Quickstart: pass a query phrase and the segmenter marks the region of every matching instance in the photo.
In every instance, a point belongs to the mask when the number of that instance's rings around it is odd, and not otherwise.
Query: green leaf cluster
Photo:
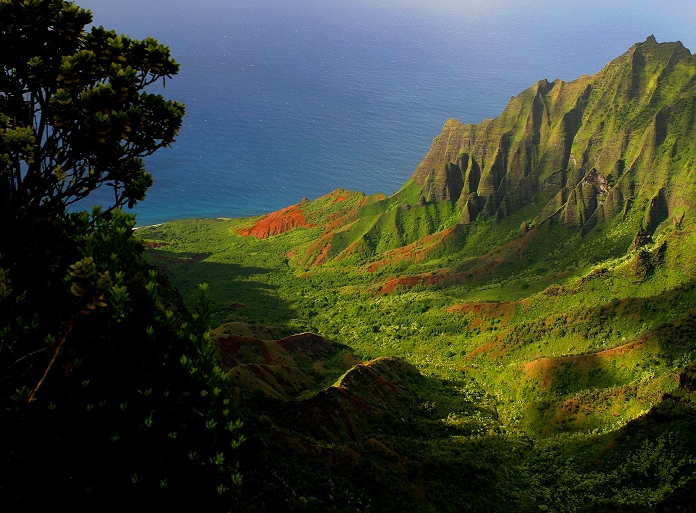
[[[185,109],[182,104],[145,91],[146,87],[177,74],[179,66],[171,57],[167,47],[150,38],[141,41],[118,35],[101,27],[84,28],[92,21],[91,13],[63,0],[3,0],[0,4],[0,45],[3,49],[0,65],[0,195],[3,207],[9,210],[25,209],[35,213],[40,210],[60,213],[65,207],[85,197],[92,191],[104,185],[113,188],[115,206],[132,205],[144,199],[146,191],[153,183],[152,178],[145,170],[142,158],[173,142],[180,128]]]
[[[228,380],[216,359],[209,331],[210,307],[206,286],[201,286],[198,307],[190,314],[171,282],[141,261],[144,244],[134,234],[135,218],[116,208],[141,201],[152,181],[141,159],[174,141],[184,116],[184,106],[145,89],[176,74],[179,67],[167,48],[150,37],[140,42],[96,26],[86,32],[92,13],[63,0],[0,0],[0,311],[0,423],[4,432],[0,446],[0,503],[5,510],[34,511],[62,504],[88,511],[131,507],[203,511],[231,510],[239,485],[238,451],[244,439]],[[96,206],[92,212],[68,212],[68,207],[104,185],[114,188],[113,204],[104,210]]]
[[[0,367],[3,371],[0,398],[4,436],[0,449],[0,461],[3,467],[2,502],[20,508],[47,506],[61,500],[95,507],[107,501],[122,504],[140,503],[220,510],[229,508],[240,480],[237,451],[243,440],[226,376],[218,364],[208,328],[210,314],[206,287],[201,287],[197,313],[189,314],[166,279],[138,261],[143,244],[133,235],[134,218],[117,210],[107,213],[95,208],[92,214],[69,214],[66,221],[44,220],[54,230],[63,229],[52,245],[42,244],[43,253],[18,255],[19,248],[2,247],[7,252],[2,261],[2,308],[0,312]],[[40,235],[41,223],[34,223],[28,238]],[[37,483],[43,493],[35,494]]]

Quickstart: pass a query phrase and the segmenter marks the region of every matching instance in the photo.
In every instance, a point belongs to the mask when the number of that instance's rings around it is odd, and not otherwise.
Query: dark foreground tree
[[[114,189],[114,206],[132,205],[143,199],[153,179],[144,169],[142,158],[171,143],[182,125],[184,105],[144,91],[147,86],[176,74],[180,66],[170,57],[169,49],[153,39],[133,40],[100,27],[93,27],[89,33],[83,30],[91,20],[91,13],[63,0],[1,0],[0,5],[0,114],[0,177],[0,205],[15,210],[27,210],[35,215],[41,210],[60,213],[64,207],[85,197],[96,188],[106,185]]]
[[[201,288],[201,301],[195,313],[187,312],[176,289],[139,259],[145,245],[134,235],[135,219],[114,207],[141,200],[151,181],[140,158],[171,142],[181,124],[184,106],[141,91],[148,83],[175,74],[178,67],[169,57],[169,50],[153,40],[135,41],[98,28],[83,32],[91,13],[61,0],[0,0],[0,275],[0,510],[31,511],[57,507],[88,511],[156,508],[199,511],[229,510],[239,482],[236,450],[242,440],[226,377],[218,365],[209,333],[206,288]],[[114,205],[88,213],[67,212],[66,207],[104,184],[114,187]]]
[[[30,255],[40,273],[40,280],[32,280],[30,287],[14,285],[28,282],[20,275],[15,282],[14,269],[0,268],[0,362],[2,366],[0,464],[0,504],[28,512],[60,503],[91,511],[149,505],[153,507],[188,507],[194,510],[227,511],[240,478],[236,468],[236,449],[241,442],[225,375],[218,365],[208,330],[207,295],[202,287],[199,310],[189,315],[177,292],[163,277],[138,262],[141,243],[133,235],[134,218],[117,211],[107,215],[97,210],[91,215],[84,213],[69,215],[66,221],[51,224],[54,233],[48,244],[29,245],[31,251],[43,250],[43,258]]]

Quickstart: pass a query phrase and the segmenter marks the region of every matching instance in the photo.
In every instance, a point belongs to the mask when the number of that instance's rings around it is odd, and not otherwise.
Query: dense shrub
[[[0,333],[0,363],[2,370],[1,420],[4,434],[0,447],[2,503],[26,511],[65,500],[76,506],[145,503],[227,509],[239,478],[234,451],[241,441],[238,422],[232,421],[226,377],[217,365],[207,325],[209,318],[206,288],[202,286],[200,306],[192,315],[183,307],[175,289],[164,279],[138,261],[142,245],[133,234],[134,218],[117,211],[106,215],[97,209],[91,214],[70,214],[64,219],[14,220],[26,230],[20,239],[2,242]]]

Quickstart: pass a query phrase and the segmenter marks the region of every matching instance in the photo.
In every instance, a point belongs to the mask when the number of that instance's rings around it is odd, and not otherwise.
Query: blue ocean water
[[[138,39],[151,36],[168,45],[182,72],[169,82],[161,93],[188,105],[184,125],[177,143],[145,160],[156,181],[145,201],[135,207],[139,226],[185,217],[235,217],[260,214],[327,193],[338,187],[373,193],[394,193],[409,177],[448,117],[474,123],[498,115],[511,97],[544,78],[569,80],[596,72],[635,43],[654,33],[658,41],[679,41],[696,50],[696,4],[691,0],[612,0],[500,0],[196,0],[77,0],[78,5],[92,10],[95,23]]]

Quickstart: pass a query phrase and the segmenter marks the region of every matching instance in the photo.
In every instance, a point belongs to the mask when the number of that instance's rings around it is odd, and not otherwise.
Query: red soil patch
[[[405,287],[409,288],[421,284],[426,286],[430,286],[436,284],[449,285],[465,283],[470,280],[485,273],[492,273],[498,265],[491,264],[486,268],[478,268],[465,273],[447,274],[427,274],[412,276],[399,277],[390,279],[382,285],[379,291],[380,294],[388,294],[393,292],[399,287]],[[444,273],[448,271],[444,269],[438,272]]]
[[[437,283],[442,283],[445,277],[436,275],[421,275],[417,276],[408,276],[396,278],[392,278],[392,279],[383,284],[379,292],[381,294],[389,294],[394,292],[399,287],[405,287],[410,288],[420,284],[427,286],[433,285]]]
[[[367,270],[371,273],[387,265],[395,260],[404,260],[416,262],[421,262],[435,249],[446,240],[455,234],[456,226],[447,229],[427,236],[415,242],[399,248],[385,252],[383,256],[382,260],[372,263]]]
[[[538,236],[538,231],[535,229],[533,229],[528,232],[523,237],[517,238],[504,245],[499,248],[502,252],[506,252],[504,251],[515,253],[518,255],[525,253],[528,247],[530,242]]]
[[[145,245],[149,248],[154,249],[168,246],[171,244],[164,242],[156,242],[144,241]]]
[[[367,270],[370,274],[380,269],[388,264],[390,262],[387,260],[380,260],[380,261],[370,264]]]
[[[465,356],[463,360],[467,361],[472,359],[476,356],[483,353],[490,353],[493,348],[493,342],[488,342],[478,347],[473,351]]]
[[[481,331],[485,331],[488,327],[488,323],[480,318],[476,318],[471,321],[471,322],[469,326],[469,330],[472,331],[478,328]]]
[[[517,303],[513,302],[479,302],[475,303],[468,303],[452,306],[446,310],[451,313],[459,313],[462,315],[473,314],[474,317],[468,329],[472,330],[483,325],[487,327],[487,320],[498,318],[502,324],[507,324],[514,315],[517,309]]]
[[[348,201],[358,196],[362,196],[361,200],[365,200],[365,196],[361,193],[356,193],[338,188],[331,192],[322,196],[311,202],[316,205],[333,205],[339,203]],[[341,215],[341,211],[333,213],[334,216]],[[316,213],[313,215],[322,215]]]
[[[327,261],[328,255],[331,245],[329,240],[321,249],[319,253],[313,262],[312,266],[319,266],[323,264]]]
[[[464,361],[468,361],[481,354],[487,354],[488,358],[492,361],[506,356],[508,352],[508,348],[505,344],[505,334],[503,333],[497,337],[495,341],[488,342],[478,347],[473,351],[464,357]]]
[[[334,261],[339,261],[349,256],[354,253],[358,249],[359,245],[359,241],[356,241],[352,243],[345,249],[335,257]]]
[[[427,286],[436,284],[449,285],[465,283],[481,276],[493,274],[501,264],[521,258],[525,252],[530,241],[536,237],[536,230],[532,230],[523,237],[511,241],[504,245],[494,249],[475,260],[476,264],[468,271],[456,274],[422,275],[392,278],[382,285],[379,293],[384,294],[392,293],[398,287],[412,287],[419,284]],[[449,235],[456,227],[428,236],[433,237],[443,234]],[[372,264],[371,268],[375,270],[386,264],[382,261]],[[396,252],[405,250],[408,246],[385,254],[387,255]],[[428,251],[433,250],[432,246]],[[429,238],[425,237],[423,241]]]
[[[312,227],[312,224],[307,223],[303,209],[299,205],[301,204],[297,204],[285,208],[267,215],[259,220],[251,228],[236,230],[241,236],[253,236],[259,239],[265,239],[271,236],[279,235],[297,227]]]
[[[333,213],[328,216],[328,222],[325,227],[323,233],[328,234],[333,232],[351,223],[357,219],[358,209],[352,209],[347,211],[345,210]]]

